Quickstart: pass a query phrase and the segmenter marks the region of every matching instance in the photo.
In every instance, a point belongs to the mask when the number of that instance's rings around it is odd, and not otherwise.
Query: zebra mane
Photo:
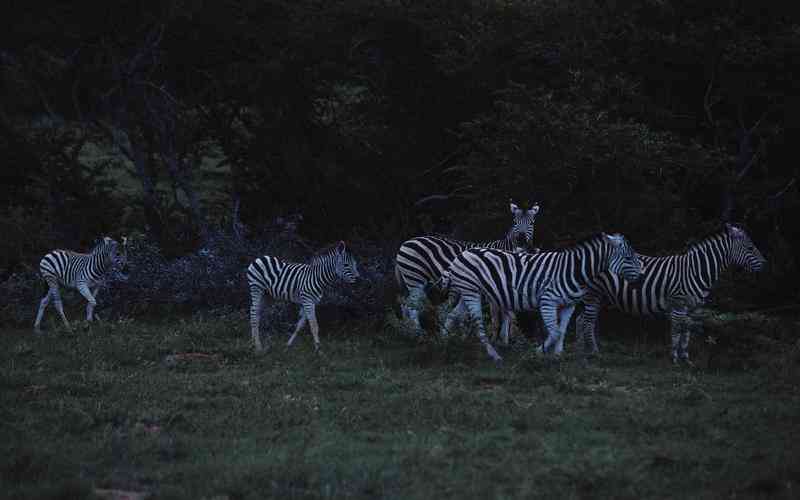
[[[311,256],[308,262],[309,264],[313,264],[320,263],[324,259],[335,254],[339,242],[328,245]],[[349,250],[345,249],[345,255],[349,254]]]
[[[688,241],[685,246],[684,253],[689,253],[703,248],[710,241],[721,237],[723,238],[727,237],[727,231],[724,226],[709,232],[701,237],[697,238],[693,238]],[[736,224],[735,226],[743,230],[745,229],[740,225]]]
[[[110,243],[116,240],[107,237],[103,237],[93,246],[90,252],[91,254],[95,254],[98,253]]]
[[[503,241],[507,239],[506,235],[503,238],[487,240],[468,240],[454,237],[446,235],[439,233],[434,233],[426,236],[439,238],[447,241],[456,243],[465,244],[488,244],[493,243],[499,241]]]
[[[581,238],[567,245],[562,246],[554,250],[550,250],[556,252],[569,251],[603,238],[605,234],[610,234],[608,233],[604,233],[600,232],[602,233],[597,233],[587,236]]]

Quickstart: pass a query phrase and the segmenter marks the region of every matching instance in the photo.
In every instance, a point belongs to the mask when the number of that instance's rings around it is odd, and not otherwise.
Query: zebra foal
[[[547,339],[541,348],[542,352],[549,352],[554,346],[556,356],[561,353],[566,329],[576,305],[584,296],[592,283],[604,272],[618,274],[631,281],[637,281],[641,272],[641,265],[636,254],[624,236],[617,234],[608,235],[603,233],[564,249],[533,254],[480,248],[463,251],[434,286],[459,296],[469,316],[478,323],[478,335],[488,354],[496,362],[503,361],[486,337],[483,325],[481,303],[483,296],[504,316],[500,334],[507,339],[513,312],[538,309],[548,332]]]
[[[463,251],[472,248],[494,248],[509,251],[515,251],[532,245],[535,221],[541,207],[535,203],[530,209],[524,210],[511,201],[510,210],[512,217],[512,224],[504,239],[481,242],[471,242],[436,236],[420,236],[405,241],[399,248],[395,262],[395,276],[400,287],[408,290],[408,295],[402,306],[403,317],[410,321],[418,332],[422,331],[419,315],[425,295],[425,286],[439,279],[455,258]],[[463,312],[463,305],[460,301],[453,309],[458,313]]]
[[[34,330],[39,333],[41,321],[48,304],[52,300],[66,328],[71,331],[71,326],[65,315],[58,285],[77,289],[88,302],[86,309],[86,320],[91,322],[94,318],[94,310],[99,289],[108,271],[114,268],[123,269],[127,264],[127,258],[128,238],[122,237],[122,252],[118,242],[111,238],[105,237],[87,254],[66,250],[54,250],[45,255],[40,262],[40,274],[48,286],[48,291],[41,300],[34,325]]]
[[[578,345],[593,354],[598,352],[595,330],[599,314],[605,304],[627,313],[639,316],[668,315],[671,325],[671,355],[674,363],[681,361],[689,363],[690,321],[689,314],[704,302],[722,273],[730,266],[738,266],[750,272],[758,272],[767,262],[743,227],[726,223],[723,229],[691,245],[685,253],[659,257],[640,255],[643,267],[642,280],[634,287],[610,274],[605,274],[592,283],[584,301],[584,308],[576,320]]]
[[[258,258],[248,266],[247,275],[251,298],[250,320],[252,337],[256,351],[260,352],[264,350],[260,337],[259,328],[264,293],[276,298],[287,300],[300,305],[300,318],[287,344],[291,346],[301,329],[308,323],[313,336],[315,351],[319,350],[319,330],[315,310],[316,305],[320,302],[325,289],[330,287],[338,278],[352,284],[360,277],[356,261],[347,250],[343,241],[332,248],[321,252],[306,264],[285,262],[275,257],[265,256]]]

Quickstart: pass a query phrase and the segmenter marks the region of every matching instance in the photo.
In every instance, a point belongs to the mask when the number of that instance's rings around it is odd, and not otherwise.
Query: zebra
[[[300,316],[293,333],[287,343],[287,347],[291,346],[299,332],[308,321],[313,336],[315,351],[319,351],[319,329],[316,316],[315,307],[321,300],[323,291],[328,288],[339,278],[348,283],[354,283],[360,276],[356,261],[347,249],[344,242],[340,241],[337,245],[322,251],[312,258],[307,264],[285,262],[275,257],[265,256],[255,259],[246,270],[250,290],[251,302],[250,317],[251,333],[256,351],[261,353],[264,349],[260,337],[259,329],[263,297],[266,292],[273,297],[287,300],[300,305]]]
[[[464,251],[455,259],[439,281],[429,287],[458,294],[470,318],[477,321],[479,339],[491,358],[498,363],[503,361],[486,337],[481,319],[481,296],[485,297],[504,316],[500,334],[507,339],[513,312],[538,309],[548,333],[547,339],[539,350],[545,354],[554,347],[556,355],[560,355],[567,326],[577,304],[586,293],[592,283],[604,272],[619,274],[626,280],[637,281],[641,272],[641,264],[634,250],[623,235],[602,233],[563,249],[538,253],[510,252],[495,249],[475,248]]]
[[[40,302],[34,326],[35,332],[40,332],[41,321],[48,304],[52,300],[67,330],[71,330],[71,326],[65,315],[58,285],[77,289],[87,301],[86,312],[86,321],[93,321],[97,296],[101,285],[104,281],[108,272],[113,269],[124,270],[127,265],[127,252],[129,241],[127,237],[123,237],[120,252],[120,243],[109,237],[103,237],[88,254],[60,249],[51,251],[42,258],[39,266],[40,274],[48,286],[48,291]]]
[[[724,228],[691,245],[684,253],[657,257],[640,255],[643,267],[642,281],[635,288],[613,275],[605,274],[592,283],[584,301],[584,308],[576,320],[578,345],[594,354],[598,352],[595,330],[600,310],[607,304],[629,314],[644,316],[665,314],[669,316],[671,327],[671,355],[673,363],[681,361],[690,364],[688,349],[690,338],[690,313],[704,302],[721,273],[732,265],[741,267],[750,272],[758,272],[766,264],[766,260],[743,228],[737,225],[726,223]]]
[[[472,248],[494,248],[509,251],[517,251],[532,244],[535,220],[540,210],[538,203],[534,203],[530,209],[524,210],[510,200],[510,211],[514,220],[505,238],[486,242],[473,242],[457,240],[438,236],[420,236],[405,241],[399,248],[395,261],[395,275],[398,285],[408,291],[408,295],[402,307],[403,317],[411,322],[417,332],[423,332],[419,316],[426,294],[425,286],[439,279],[444,271],[448,269],[453,259],[465,250]],[[454,308],[455,314],[464,313],[463,305],[460,301]],[[494,319],[495,313],[493,309],[492,314]]]

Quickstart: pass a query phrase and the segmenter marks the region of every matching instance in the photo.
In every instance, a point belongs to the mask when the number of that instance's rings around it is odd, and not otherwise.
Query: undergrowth
[[[48,334],[37,336],[27,330],[5,330],[0,337],[0,490],[5,498],[89,498],[97,488],[142,492],[153,498],[595,498],[646,498],[793,497],[800,471],[800,451],[793,445],[800,436],[800,391],[797,378],[800,346],[790,332],[797,320],[724,317],[705,322],[705,332],[716,339],[714,344],[695,338],[696,369],[671,366],[662,337],[636,350],[629,337],[615,336],[613,324],[605,326],[601,357],[582,367],[568,341],[566,358],[554,363],[533,354],[534,341],[516,333],[510,348],[500,349],[507,363],[497,369],[472,335],[454,335],[447,341],[398,336],[381,318],[338,323],[321,318],[322,354],[314,355],[307,331],[289,351],[283,345],[288,331],[274,327],[272,349],[262,357],[253,354],[244,313],[232,310],[166,320],[124,320],[80,326],[71,334],[52,325]],[[745,354],[740,346],[760,345],[760,352]],[[749,364],[721,361],[747,357]]]

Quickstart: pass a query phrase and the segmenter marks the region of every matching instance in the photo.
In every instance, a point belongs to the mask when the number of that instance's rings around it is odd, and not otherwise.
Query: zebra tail
[[[399,270],[399,266],[395,263],[394,272],[395,278],[398,286],[403,293],[406,293],[408,289],[403,278],[402,277]]]

